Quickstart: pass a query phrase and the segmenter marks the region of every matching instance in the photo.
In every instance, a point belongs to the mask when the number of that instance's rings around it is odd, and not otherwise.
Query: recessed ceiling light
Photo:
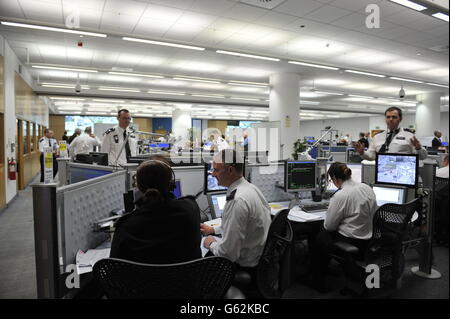
[[[432,83],[427,82],[426,84],[434,86],[442,87],[449,88],[449,86],[448,85],[444,85],[440,84]]]
[[[140,77],[157,78],[164,78],[163,76],[157,75],[144,74],[134,73],[115,72],[114,72],[111,72],[113,71],[107,73],[115,75],[130,76]]]
[[[404,78],[394,77],[389,77],[390,79],[402,81],[417,83],[424,83],[423,81],[413,80]]]
[[[434,17],[440,19],[444,21],[449,22],[449,16],[446,14],[439,12],[440,13],[436,13],[432,15]]]
[[[193,46],[179,44],[166,42],[156,41],[143,39],[128,37],[122,37],[123,40],[137,42],[157,45],[174,47],[188,49],[193,50],[197,50],[202,51],[206,48]]]
[[[327,69],[334,70],[340,70],[338,69],[340,68],[327,66],[314,64],[309,63],[294,61],[288,61],[288,63],[300,65],[312,67],[317,68]]]
[[[49,97],[50,99],[55,100],[59,100],[76,101],[83,101],[86,99],[82,98],[78,98],[64,97]]]
[[[315,93],[322,94],[332,95],[336,95],[341,96],[345,94],[341,93],[330,92],[322,91],[315,91]]]
[[[191,96],[196,97],[214,98],[225,98],[225,96],[221,95],[216,95],[210,94],[212,95],[200,94],[191,94]]]
[[[127,92],[140,92],[140,90],[138,89],[131,88],[127,88],[109,87],[99,87],[98,90],[105,91],[110,91]]]
[[[275,61],[277,62],[281,60],[277,58],[275,58],[268,57],[262,56],[254,55],[242,53],[229,51],[220,50],[216,50],[217,53],[229,55],[245,57],[250,58],[266,60],[271,61]]]
[[[94,99],[91,101],[98,102],[105,102],[120,103],[125,103],[125,100],[121,100],[105,99]]]
[[[387,77],[384,75],[378,74],[366,72],[359,71],[347,69],[343,71],[346,71],[344,72],[359,74],[366,75],[374,77]]]
[[[148,93],[153,94],[159,94],[176,95],[185,95],[185,93],[183,92],[177,92],[161,91],[153,90],[149,90]]]
[[[62,67],[51,66],[39,65],[32,65],[33,68],[47,69],[56,70],[69,71],[80,72],[95,73],[99,72],[97,70],[87,69],[72,68]]]
[[[73,29],[67,29],[51,27],[36,25],[27,24],[11,22],[1,21],[0,23],[4,25],[18,27],[35,29],[49,31],[68,33],[85,35],[89,36],[100,37],[104,38],[108,36],[105,34],[89,32],[75,30]]]
[[[424,6],[408,0],[390,0],[390,1],[407,7],[418,11],[422,11],[428,8]]]
[[[172,78],[175,80],[188,81],[200,82],[205,83],[211,83],[218,84],[222,83],[220,81],[210,80],[198,78],[183,77],[177,76]]]

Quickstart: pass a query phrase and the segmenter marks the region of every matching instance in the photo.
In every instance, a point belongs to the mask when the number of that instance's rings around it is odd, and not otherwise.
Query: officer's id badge
[[[405,137],[403,136],[399,136],[401,137],[396,137],[396,139],[401,140],[405,140]]]
[[[115,143],[119,143],[119,140],[118,135],[114,135],[114,139]]]

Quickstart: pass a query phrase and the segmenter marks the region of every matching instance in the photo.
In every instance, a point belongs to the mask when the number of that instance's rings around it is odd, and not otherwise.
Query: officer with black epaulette
[[[130,128],[129,125],[131,121],[131,115],[129,111],[125,109],[118,110],[118,125],[109,129],[104,133],[101,148],[101,153],[108,153],[108,159],[109,165],[123,165],[127,163],[127,158],[137,155],[137,144],[138,140],[136,135],[134,129]],[[128,139],[122,150],[122,147],[128,134]]]
[[[387,129],[379,133],[373,137],[373,141],[369,146],[368,150],[364,152],[364,145],[359,142],[353,144],[356,150],[361,156],[363,159],[370,160],[375,160],[376,153],[390,153],[413,154],[419,154],[419,160],[425,160],[428,154],[414,134],[411,130],[405,128],[399,127],[399,125],[402,119],[402,110],[397,107],[390,107],[385,112],[385,120],[387,125]]]
[[[40,182],[44,182],[44,148],[49,146],[52,150],[53,154],[53,178],[55,177],[58,171],[58,163],[56,159],[58,157],[59,153],[59,146],[57,140],[52,137],[54,137],[54,133],[53,131],[49,129],[45,129],[44,132],[45,136],[40,139],[39,142],[39,151],[41,152],[40,157],[40,171],[41,173]]]

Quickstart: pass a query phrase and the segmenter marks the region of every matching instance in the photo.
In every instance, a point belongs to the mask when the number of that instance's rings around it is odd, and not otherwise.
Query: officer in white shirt
[[[448,154],[443,158],[441,168],[438,168],[436,171],[436,177],[445,178],[449,179],[449,163]]]
[[[396,107],[390,107],[385,112],[385,119],[387,126],[387,131],[383,131],[374,136],[372,141],[369,145],[369,149],[364,152],[364,145],[359,142],[354,143],[353,145],[362,158],[368,160],[375,160],[376,153],[391,153],[414,154],[419,154],[419,160],[425,160],[428,154],[425,149],[411,131],[407,129],[399,127],[399,125],[402,119],[402,110]]]
[[[229,149],[230,147],[227,141],[221,136],[218,136],[215,142],[217,149],[218,152],[221,152],[222,150]]]
[[[234,150],[228,149],[215,155],[213,159],[213,176],[217,178],[219,185],[228,187],[226,201],[222,216],[222,221],[221,226],[215,228],[201,223],[200,230],[204,235],[217,234],[222,234],[222,241],[216,241],[214,237],[208,236],[204,241],[204,247],[209,249],[216,256],[221,256],[229,259],[252,274],[252,270],[255,270],[263,251],[271,222],[270,208],[261,191],[254,185],[248,182],[243,176],[243,168],[244,162],[242,156]]]
[[[41,173],[40,182],[44,182],[44,148],[49,146],[52,150],[53,154],[53,178],[55,177],[58,171],[58,164],[56,159],[59,154],[59,146],[57,140],[52,137],[54,137],[54,133],[53,131],[49,129],[45,129],[44,132],[45,136],[40,139],[39,142],[39,151],[41,152],[40,157],[40,171]]]
[[[134,130],[129,127],[131,120],[131,115],[127,109],[120,109],[117,117],[119,125],[109,129],[104,134],[101,149],[101,153],[108,153],[108,157],[109,165],[123,165],[127,163],[127,157],[136,156],[137,152],[137,144],[138,140]],[[128,134],[128,141],[123,148],[125,138]]]
[[[89,152],[93,152],[95,146],[101,146],[101,144],[97,137],[93,134],[92,133],[92,128],[90,127],[86,127],[85,130],[85,134],[81,136],[76,137],[72,142],[69,147],[69,152],[72,158],[74,158],[78,154],[88,154]]]

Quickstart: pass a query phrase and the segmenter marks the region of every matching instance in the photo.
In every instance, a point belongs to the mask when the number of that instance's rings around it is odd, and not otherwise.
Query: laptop
[[[223,213],[223,210],[225,206],[226,202],[226,192],[222,192],[224,193],[220,193],[208,194],[207,197],[210,209],[211,217],[212,219],[221,218]]]
[[[373,190],[376,196],[376,198],[377,206],[381,206],[387,203],[402,204],[404,204],[406,201],[407,192],[405,187],[392,187],[386,186],[382,185],[384,186],[373,186]]]

